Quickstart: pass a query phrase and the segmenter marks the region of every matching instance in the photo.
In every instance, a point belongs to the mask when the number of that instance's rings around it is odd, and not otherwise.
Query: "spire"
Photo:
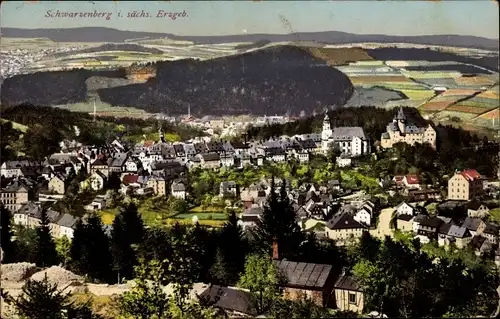
[[[325,112],[324,122],[330,122],[330,119],[327,112]]]
[[[403,109],[401,106],[400,108],[397,115],[396,119],[398,120],[405,121],[406,119],[406,117],[403,111]]]

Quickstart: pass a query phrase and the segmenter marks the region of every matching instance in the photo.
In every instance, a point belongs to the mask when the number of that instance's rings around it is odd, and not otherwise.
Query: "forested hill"
[[[302,111],[311,114],[314,110],[323,111],[325,107],[343,105],[353,95],[353,87],[348,77],[337,69],[330,67],[322,60],[312,56],[308,51],[292,46],[280,46],[243,54],[202,61],[191,59],[156,63],[156,76],[145,83],[135,84],[101,89],[97,91],[101,100],[115,106],[124,106],[141,108],[154,113],[162,112],[174,115],[186,114],[190,105],[192,115],[233,115],[246,114],[263,115],[286,114],[297,115]],[[54,72],[41,72],[33,74],[19,75],[6,79],[1,90],[2,104],[13,106],[25,103],[48,106],[81,102],[88,99],[88,92],[85,82],[90,76],[108,76],[100,72],[81,70]],[[124,77],[123,69],[107,77]]]
[[[124,105],[141,108],[153,112],[168,112],[173,115],[187,114],[189,104],[193,115],[276,114],[298,114],[303,110],[310,114],[314,110],[321,110],[328,106],[344,104],[352,95],[353,87],[347,76],[334,68],[327,66],[325,62],[314,57],[302,49],[290,46],[281,46],[244,54],[203,61],[191,60],[193,59],[157,63],[157,77],[145,83],[98,90],[101,100],[114,105]]]

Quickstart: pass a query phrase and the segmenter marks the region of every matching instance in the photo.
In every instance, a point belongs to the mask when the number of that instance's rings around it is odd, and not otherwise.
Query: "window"
[[[349,297],[348,295],[349,300],[349,304],[356,304],[356,294],[354,293],[349,293]]]

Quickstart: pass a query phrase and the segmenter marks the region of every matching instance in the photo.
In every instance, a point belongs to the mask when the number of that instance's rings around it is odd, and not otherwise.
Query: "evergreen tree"
[[[113,268],[117,273],[118,278],[118,282],[120,282],[122,277],[131,278],[136,258],[135,254],[131,246],[129,238],[129,234],[125,233],[124,226],[123,218],[120,214],[113,220],[111,243],[111,251],[113,259]]]
[[[12,230],[11,226],[12,220],[12,215],[8,209],[2,204],[0,204],[0,244],[3,254],[3,263],[7,263],[14,262],[16,257],[16,247],[15,243],[12,239]]]
[[[115,219],[113,223],[113,227],[111,239],[111,250],[113,258],[113,267],[115,271],[117,271],[119,281],[122,276],[130,279],[133,275],[133,268],[137,263],[137,255],[135,248],[143,242],[145,230],[142,219],[138,212],[136,205],[132,203],[122,209],[119,215]]]
[[[294,256],[296,251],[303,239],[303,235],[297,221],[297,215],[288,197],[286,189],[286,183],[284,182],[278,195],[275,191],[274,176],[271,183],[271,191],[261,219],[257,222],[257,226],[254,230],[254,235],[258,243],[264,244],[266,249],[270,248],[274,240],[277,240],[279,247],[280,258],[289,258]]]
[[[216,252],[215,261],[210,270],[211,283],[222,286],[229,286],[233,279],[229,270],[229,268],[226,262],[222,251],[218,248]]]
[[[36,230],[37,234],[35,246],[35,262],[38,267],[48,267],[54,265],[58,263],[58,256],[55,243],[51,235],[49,225],[50,222],[47,215],[47,212],[44,208],[41,213],[41,221],[39,225]]]
[[[239,273],[244,270],[245,257],[248,250],[248,244],[244,236],[243,231],[240,225],[238,225],[238,219],[235,213],[233,211],[229,216],[228,220],[224,225],[219,234],[219,238],[218,247],[220,248],[223,259],[225,261],[228,273],[228,284],[234,284],[238,279]]]
[[[71,249],[71,256],[73,263],[73,267],[80,273],[85,274],[91,278],[99,281],[112,282],[112,259],[109,244],[109,240],[107,236],[104,232],[103,225],[100,217],[96,215],[90,215],[84,223],[79,223],[76,228]]]
[[[125,208],[121,210],[120,214],[123,219],[123,225],[125,233],[129,236],[129,240],[130,244],[138,244],[142,242],[145,233],[143,221],[138,211],[137,206],[133,203],[129,203]]]
[[[82,269],[85,262],[83,258],[83,252],[86,240],[85,235],[86,230],[85,229],[86,225],[84,224],[82,219],[79,219],[76,223],[72,241],[71,240],[70,255],[70,267],[73,271],[78,272]]]

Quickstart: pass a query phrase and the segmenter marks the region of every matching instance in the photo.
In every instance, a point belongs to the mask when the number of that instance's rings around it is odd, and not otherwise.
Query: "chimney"
[[[278,242],[278,241],[276,237],[274,237],[273,240],[272,248],[273,250],[273,257],[272,255],[273,260],[279,260]]]

